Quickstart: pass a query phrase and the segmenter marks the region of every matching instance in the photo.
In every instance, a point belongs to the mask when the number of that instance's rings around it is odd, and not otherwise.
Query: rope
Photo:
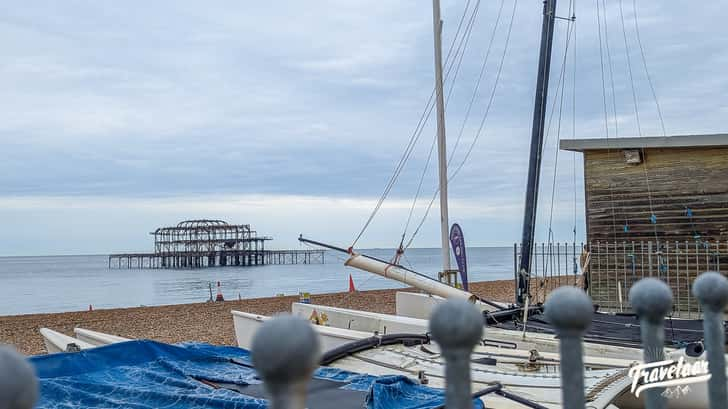
[[[663,117],[660,105],[652,82],[650,73],[648,69],[644,51],[641,40],[638,22],[637,13],[636,0],[633,0],[634,22],[636,37],[642,59],[643,65],[648,82],[656,107],[659,119],[661,126],[663,136],[666,136],[665,126],[664,124]]]
[[[501,57],[494,84],[487,107],[485,111],[478,130],[465,156],[453,173],[448,179],[448,183],[452,181],[457,175],[470,155],[480,136],[486,120],[490,111],[502,70],[505,58],[508,48],[517,6],[518,0],[515,0],[514,2],[506,36],[504,49]],[[439,188],[437,188],[434,193],[425,211],[425,212],[404,248],[408,249],[419,232],[426,219],[439,192]]]
[[[378,212],[381,206],[395,184],[422,133],[424,126],[427,122],[434,106],[433,99],[436,92],[433,86],[433,90],[425,107],[402,155],[383,191],[374,208],[361,230],[356,237],[351,246],[353,248],[366,230]],[[451,59],[451,54],[454,48],[455,43],[458,38],[464,20],[470,5],[470,0],[468,0],[458,25],[456,33],[448,50],[445,66]],[[445,74],[445,78],[447,78],[448,70]]]
[[[619,11],[621,22],[622,31],[625,50],[626,59],[630,82],[636,122],[639,137],[642,136],[642,130],[641,126],[639,113],[637,96],[636,89],[633,77],[633,73],[631,64],[631,60],[627,38],[623,9],[623,4],[622,0],[619,0]]]
[[[597,10],[597,16],[599,37],[600,63],[602,83],[603,99],[604,117],[605,123],[606,139],[609,140],[609,124],[606,92],[604,61],[604,55],[603,50],[600,8],[599,0],[596,0]],[[616,244],[616,223],[614,203],[614,194],[611,182],[609,186],[610,194],[610,199],[612,223],[612,230],[613,238]],[[605,22],[604,23],[605,27],[604,31],[606,48],[608,55],[609,68],[611,74],[611,58],[608,45],[608,33],[606,25],[606,9],[604,15]],[[618,136],[618,124],[616,118],[616,103],[614,93],[614,88],[613,77],[610,75],[612,87],[612,99],[615,112],[615,136]],[[608,160],[611,160],[612,154],[611,149],[607,150]]]
[[[453,180],[462,168],[468,159],[481,134],[493,103],[495,95],[502,71],[502,70],[509,45],[518,0],[515,0],[514,3],[509,23],[503,52],[499,64],[493,88],[492,89],[487,106],[482,118],[477,132],[464,157],[448,180],[449,181]]]
[[[560,140],[560,136],[564,97],[565,93],[565,77],[570,40],[571,39],[573,23],[570,19],[567,24],[567,33],[562,63],[561,65],[559,79],[556,88],[557,93],[554,98],[548,123],[546,130],[546,142],[550,135],[551,125],[556,108],[556,101],[559,100],[557,127],[556,144],[553,176],[552,183],[548,229],[548,242],[552,244],[553,238],[553,234],[552,227],[558,166],[559,150],[558,144]],[[569,14],[572,14],[572,4],[570,1],[569,8]],[[549,252],[549,261],[551,261],[552,254]]]
[[[478,12],[480,4],[480,0],[478,0],[475,5],[473,11],[466,27],[466,34],[462,36],[456,54],[457,55],[462,47],[463,50],[457,63],[456,70],[446,99],[445,108],[448,106],[452,92],[453,92],[456,78],[459,72],[464,54],[471,35],[474,22]],[[416,204],[419,198],[422,188],[423,182],[431,161],[437,139],[437,135],[436,134],[431,144],[425,164],[421,173],[416,193],[412,202],[402,235],[400,245],[401,247],[404,240],[412,218]],[[453,150],[454,151],[457,147],[459,137]],[[463,39],[464,41],[464,49],[463,46]]]
[[[624,19],[622,0],[619,0],[619,9],[624,42],[627,65],[631,86],[636,122],[639,136],[642,136],[642,130],[640,120],[637,97],[636,90],[634,82],[628,43],[626,32],[626,27]],[[653,225],[653,231],[656,243],[659,250],[659,240],[657,232],[657,228],[656,217],[653,208],[649,178],[647,170],[646,160],[643,147],[642,151],[643,159],[642,157],[643,171],[647,189],[651,221]]]
[[[572,139],[576,139],[575,128],[576,130],[576,96],[577,74],[577,39],[576,24],[574,19],[573,30],[573,74],[572,78],[573,82],[572,105]],[[577,189],[576,166],[577,159],[576,153],[575,150],[572,154],[572,163],[573,209],[573,242],[576,243],[577,237]],[[573,0],[572,16],[575,16],[576,0]],[[576,269],[576,254],[574,254],[574,259],[575,271]]]
[[[448,163],[452,162],[454,156],[463,134],[465,126],[470,116],[473,105],[478,93],[479,89],[492,48],[498,26],[500,22],[505,1],[501,0],[497,15],[490,38],[486,53],[481,66],[478,78],[476,83],[463,119],[452,151],[448,159]]]

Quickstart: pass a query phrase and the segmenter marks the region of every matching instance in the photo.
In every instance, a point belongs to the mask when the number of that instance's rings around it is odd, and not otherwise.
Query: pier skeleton
[[[265,250],[265,242],[273,239],[267,236],[258,236],[256,231],[248,224],[233,225],[221,220],[200,219],[183,221],[174,226],[159,228],[149,234],[154,236],[154,253],[119,253],[109,255],[108,268],[197,268],[227,266],[252,266],[274,264],[324,264],[324,250]]]

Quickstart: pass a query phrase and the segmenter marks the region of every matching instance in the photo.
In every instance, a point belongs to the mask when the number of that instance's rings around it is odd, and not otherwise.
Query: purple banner
[[[450,232],[450,240],[453,252],[454,252],[463,285],[463,289],[468,290],[468,279],[467,272],[466,253],[464,239],[462,230],[459,225],[456,223],[452,225]]]

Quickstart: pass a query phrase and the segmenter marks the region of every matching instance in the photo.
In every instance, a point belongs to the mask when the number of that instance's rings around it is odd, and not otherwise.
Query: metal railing
[[[640,279],[652,277],[662,280],[673,292],[673,315],[677,317],[691,318],[701,316],[701,305],[694,297],[691,291],[692,284],[702,271],[712,271],[721,272],[728,267],[728,242],[686,241],[666,241],[656,242],[648,241],[614,242],[595,241],[588,244],[589,261],[585,269],[588,293],[601,310],[620,312],[633,309],[626,297],[627,289]]]
[[[566,285],[577,286],[585,289],[602,311],[621,312],[631,311],[632,307],[627,297],[627,291],[638,280],[649,277],[655,277],[665,282],[671,289],[674,297],[672,315],[676,317],[689,318],[701,317],[702,312],[700,304],[691,293],[692,284],[702,270],[721,272],[728,269],[728,242],[688,241],[624,241],[620,242],[594,241],[587,244],[567,243],[536,243],[531,256],[532,263],[530,289],[533,302],[544,302],[547,295],[556,288]],[[521,246],[514,244],[514,270],[518,269],[521,253]]]
[[[532,303],[543,303],[550,292],[562,286],[575,286],[583,288],[585,284],[582,275],[581,260],[584,247],[584,243],[553,242],[549,243],[535,243],[531,255],[531,269],[529,287]],[[513,250],[514,254],[514,276],[518,279],[518,270],[520,263],[522,251],[520,244],[514,244]]]

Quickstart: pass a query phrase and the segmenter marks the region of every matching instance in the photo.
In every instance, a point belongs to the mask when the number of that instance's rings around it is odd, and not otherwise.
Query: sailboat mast
[[[442,23],[440,15],[440,0],[433,0],[433,17],[434,39],[435,69],[436,100],[437,112],[437,131],[438,153],[439,184],[442,257],[443,273],[450,270],[449,224],[448,208],[447,179],[447,168],[445,122],[443,87],[442,60],[442,50],[441,43]]]
[[[528,293],[532,252],[536,218],[539,182],[543,144],[548,87],[555,16],[556,0],[545,0],[544,5],[540,49],[537,81],[533,117],[528,176],[524,214],[521,247],[521,256],[516,294],[516,302],[522,306]]]

